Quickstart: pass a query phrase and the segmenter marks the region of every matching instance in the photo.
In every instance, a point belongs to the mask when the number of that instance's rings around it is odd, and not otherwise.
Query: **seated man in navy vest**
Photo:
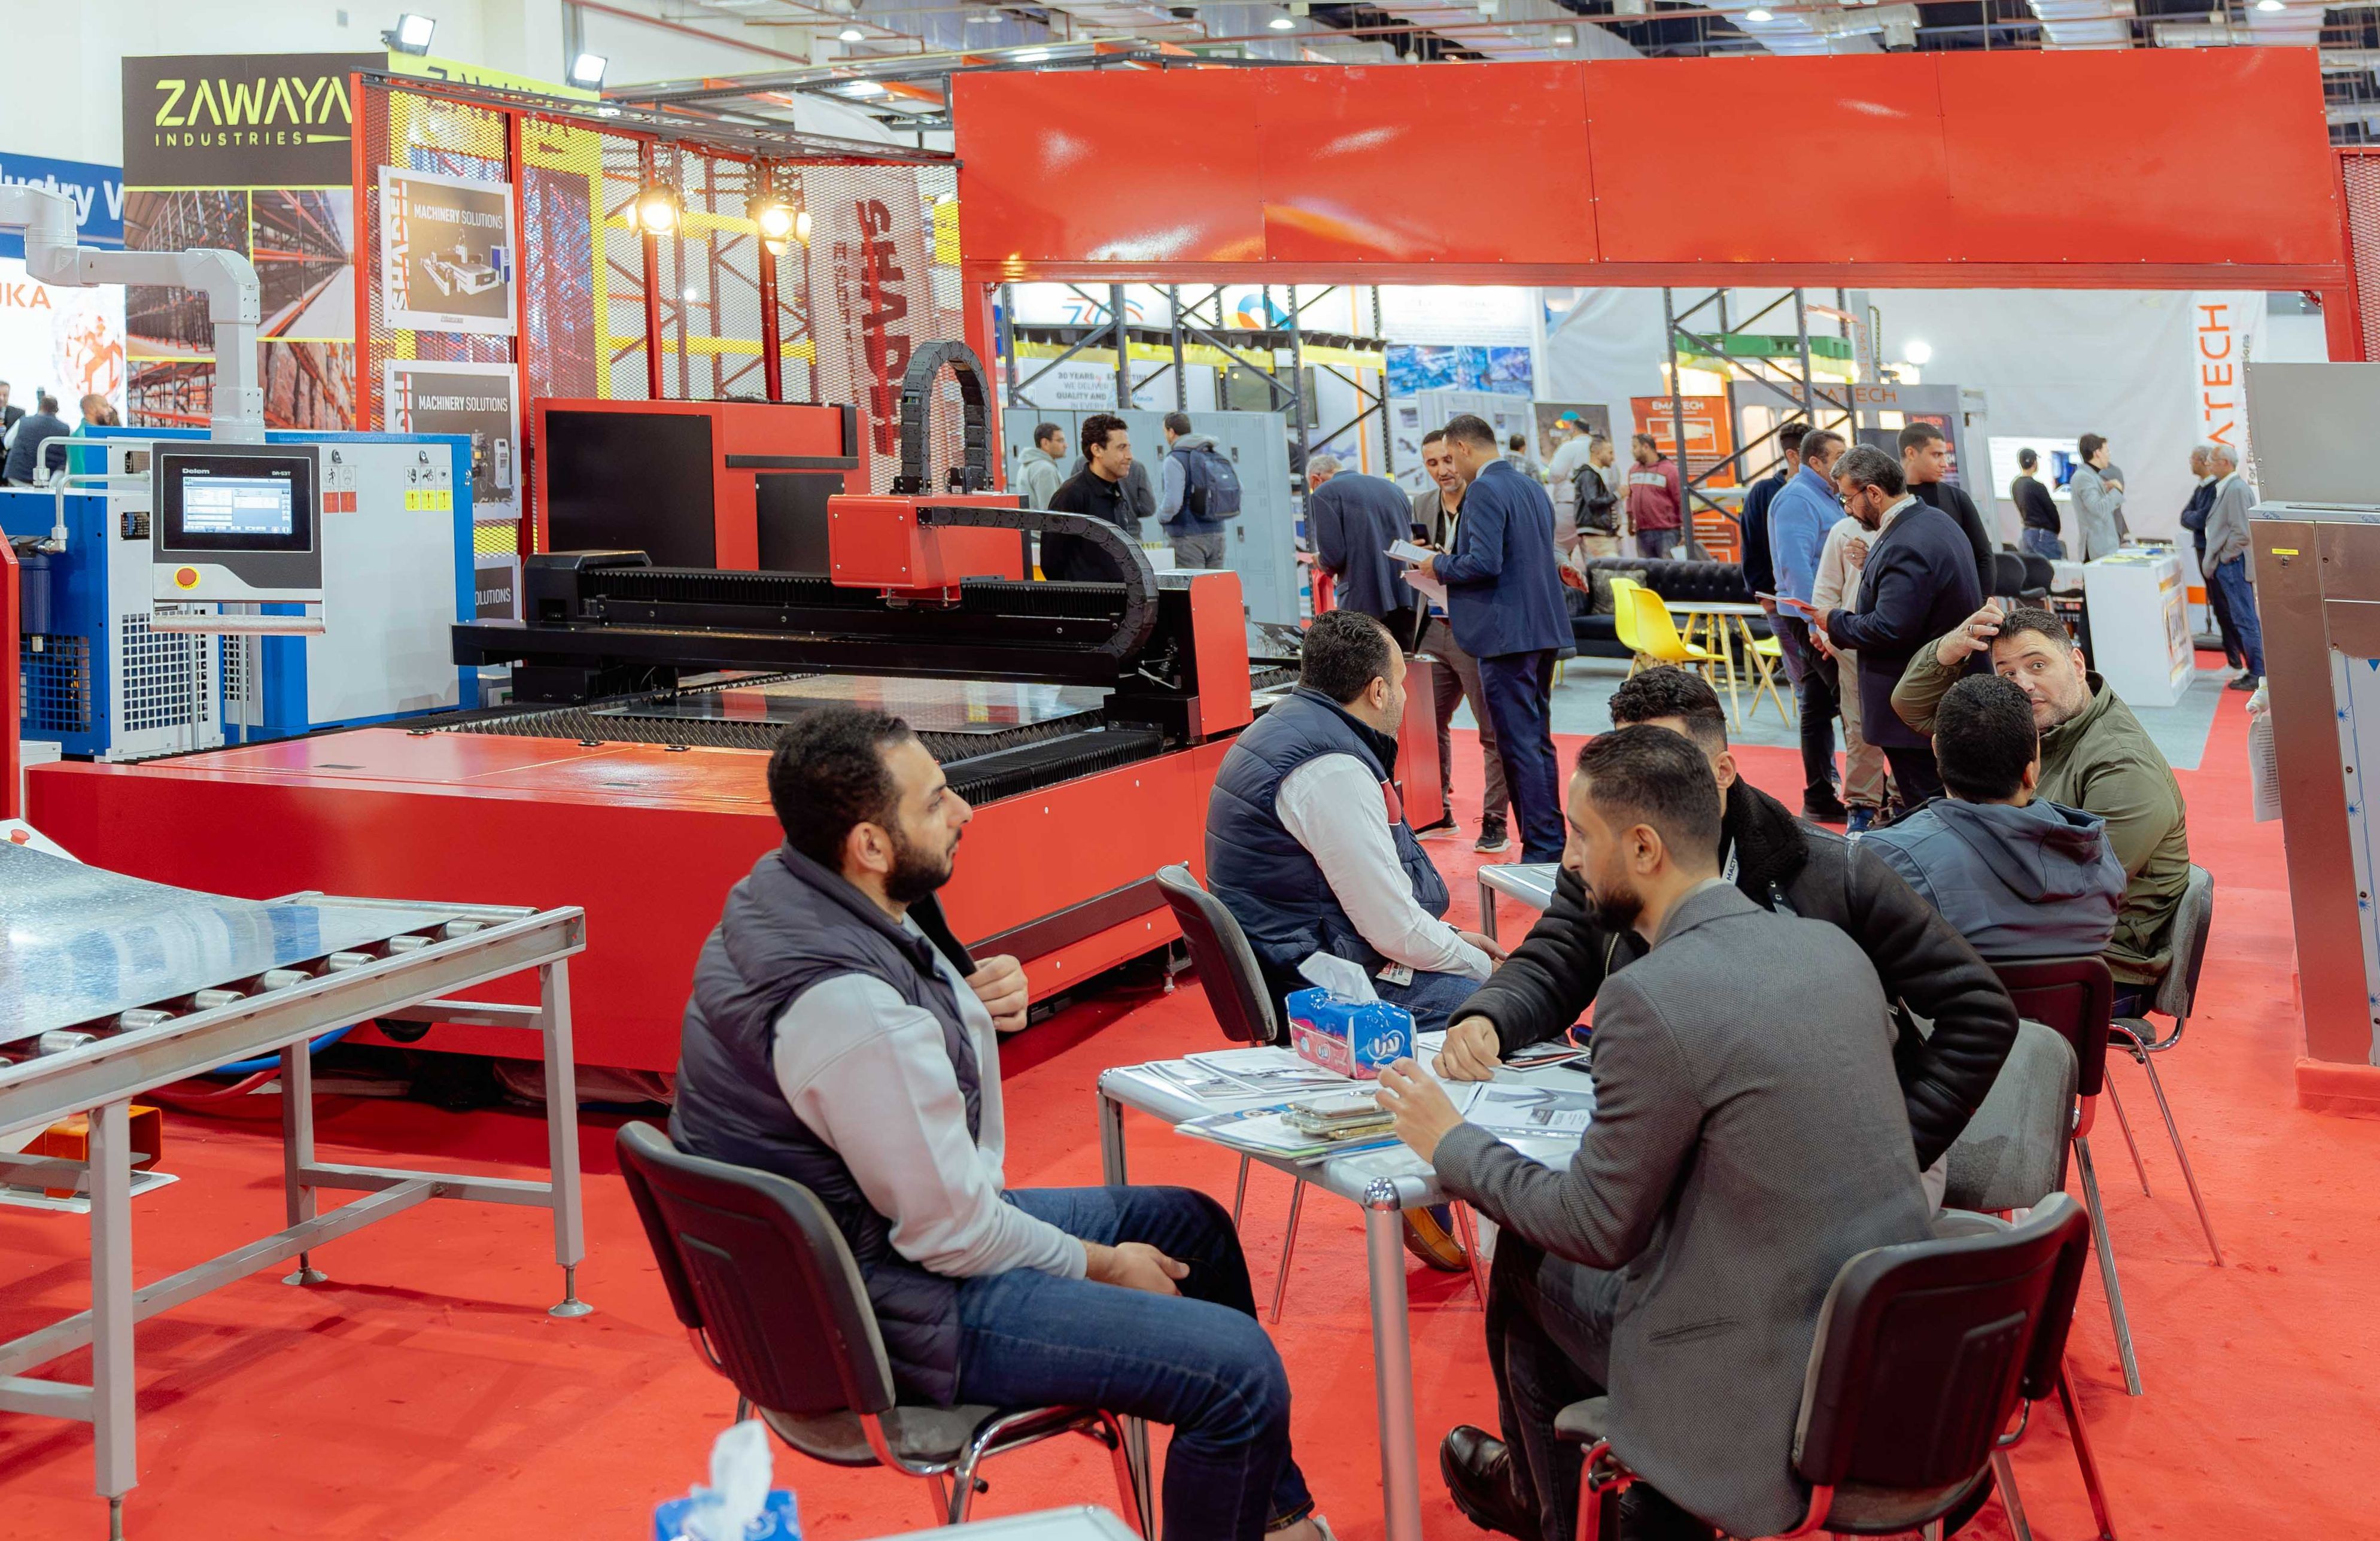
[[[1408,826],[1390,776],[1404,705],[1405,661],[1380,622],[1359,612],[1334,609],[1315,620],[1303,643],[1299,686],[1238,737],[1220,767],[1210,797],[1205,844],[1208,882],[1245,931],[1275,1001],[1306,984],[1297,966],[1318,951],[1357,962],[1371,975],[1379,998],[1409,1008],[1420,1032],[1439,1030],[1504,954],[1489,939],[1446,924],[1449,889]]]
[[[970,809],[901,719],[835,706],[788,727],[771,760],[768,784],[786,839],[734,888],[698,960],[686,1020],[672,1138],[689,1153],[784,1174],[819,1196],[846,1238],[872,1302],[903,1400],[935,1404],[1093,1405],[1172,1426],[1161,1487],[1167,1535],[1239,1540],[1320,1541],[1323,1535],[1289,1444],[1290,1393],[1280,1357],[1255,1316],[1248,1273],[1229,1214],[1203,1194],[1159,1186],[1005,1191],[997,1024],[1022,1021],[1027,985],[1014,958],[968,959],[930,897],[948,879]]]

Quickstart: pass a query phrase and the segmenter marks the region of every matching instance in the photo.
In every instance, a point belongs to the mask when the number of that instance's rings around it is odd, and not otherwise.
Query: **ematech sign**
[[[385,67],[379,53],[126,57],[122,62],[125,185],[146,188],[298,188],[349,186],[352,182],[354,119],[351,75]]]

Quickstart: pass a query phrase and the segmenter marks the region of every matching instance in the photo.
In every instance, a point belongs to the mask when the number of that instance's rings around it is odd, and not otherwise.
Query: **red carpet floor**
[[[651,1505],[697,1480],[735,1399],[676,1328],[611,1157],[609,1122],[586,1122],[589,1256],[579,1282],[596,1315],[564,1324],[544,1315],[560,1292],[546,1230],[526,1212],[455,1207],[414,1212],[325,1249],[330,1284],[302,1292],[264,1273],[152,1321],[139,1333],[141,1483],[128,1503],[131,1535],[184,1541],[264,1536],[511,1541],[648,1536]],[[2293,1105],[2292,950],[2279,827],[2249,822],[2240,698],[2226,697],[2202,770],[2185,773],[2194,854],[2221,885],[2202,1013],[2165,1071],[2230,1266],[2213,1268],[2138,1069],[2113,1068],[2141,1135],[2155,1197],[2143,1195],[2109,1117],[2095,1142],[2148,1394],[2125,1397],[2095,1274],[2084,1287],[2070,1357],[2124,1536],[2380,1535],[2369,1509],[2380,1452],[2380,1323],[2370,1306],[2380,1265],[2380,1123],[2303,1112]],[[1296,1388],[1295,1441],[1324,1510],[1346,1541],[1382,1535],[1361,1237],[1355,1213],[1328,1201],[1308,1205],[1283,1322],[1275,1330]],[[1099,1180],[1091,1083],[1107,1064],[1185,1051],[1214,1041],[1202,993],[1193,988],[1082,1007],[1011,1044],[1007,1059],[1014,1184],[1062,1186]],[[278,1147],[265,1125],[174,1117],[167,1166],[185,1181],[140,1202],[134,1220],[139,1277],[151,1280],[282,1223]],[[1476,1301],[1462,1280],[1416,1272],[1413,1320],[1429,1535],[1475,1535],[1444,1499],[1430,1451],[1447,1425],[1492,1418]],[[531,1118],[360,1102],[325,1105],[324,1146],[367,1159],[408,1152],[528,1172],[541,1167],[542,1126]],[[0,1535],[99,1535],[87,1428],[0,1414]],[[7,1212],[0,1220],[0,1333],[14,1334],[87,1304],[87,1251],[81,1220]],[[915,1528],[929,1519],[922,1486],[879,1472],[830,1471],[780,1452],[779,1480],[799,1492],[810,1535],[854,1539]],[[1087,1445],[1029,1451],[995,1463],[982,1515],[1113,1498],[1104,1454]],[[2047,1540],[2092,1534],[2059,1417],[2051,1407],[2017,1459],[2036,1535]],[[1135,1176],[1231,1191],[1228,1156],[1136,1120],[1129,1132]],[[1274,1280],[1288,1184],[1259,1171],[1245,1226],[1261,1294]],[[1754,748],[1745,755],[1751,778],[1780,792],[1797,779],[1790,752]],[[1468,846],[1433,844],[1469,914]],[[1458,750],[1471,779],[1464,811],[1475,812],[1476,756]],[[1995,1508],[1965,1534],[2007,1535]],[[87,1376],[82,1355],[47,1373]]]

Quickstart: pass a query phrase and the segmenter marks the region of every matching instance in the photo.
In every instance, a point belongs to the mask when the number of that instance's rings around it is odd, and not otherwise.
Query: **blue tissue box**
[[[1284,999],[1293,1050],[1302,1058],[1355,1078],[1376,1078],[1379,1068],[1415,1053],[1415,1022],[1407,1009],[1378,1001],[1359,1002],[1343,1000],[1317,986],[1292,992]]]
[[[770,1492],[761,1517],[745,1531],[745,1541],[798,1541],[801,1535],[795,1496],[788,1490],[776,1489]],[[682,1541],[684,1520],[696,1502],[690,1496],[666,1501],[658,1507],[654,1515],[654,1541]]]

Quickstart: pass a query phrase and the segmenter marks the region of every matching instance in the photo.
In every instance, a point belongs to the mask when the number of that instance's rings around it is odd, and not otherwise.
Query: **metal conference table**
[[[1438,1204],[1445,1199],[1431,1168],[1405,1147],[1399,1145],[1365,1150],[1305,1166],[1257,1154],[1253,1159],[1360,1207],[1364,1210],[1387,1541],[1422,1541],[1415,1423],[1402,1209]],[[1277,1095],[1203,1101],[1138,1065],[1108,1069],[1097,1083],[1104,1182],[1112,1185],[1127,1183],[1122,1113],[1128,1107],[1174,1125],[1196,1117],[1281,1101]],[[1498,1073],[1498,1081],[1579,1088],[1580,1081],[1566,1071],[1540,1071],[1526,1074],[1505,1070]],[[1132,1420],[1126,1436],[1135,1446],[1140,1481],[1150,1481],[1145,1430]],[[1576,1147],[1575,1135],[1541,1142],[1550,1159]]]
[[[1497,901],[1499,894],[1514,899],[1540,914],[1549,908],[1560,868],[1558,863],[1508,864],[1483,866],[1477,870],[1481,932],[1490,940],[1499,941]]]

